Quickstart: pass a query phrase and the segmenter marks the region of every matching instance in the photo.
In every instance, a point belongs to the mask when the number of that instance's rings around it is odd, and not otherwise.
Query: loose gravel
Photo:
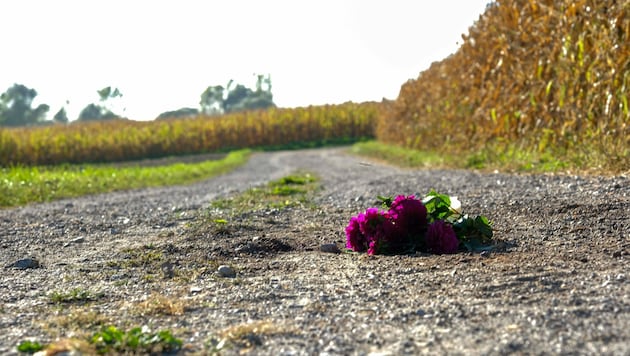
[[[630,180],[625,176],[521,175],[454,170],[403,170],[346,154],[343,148],[255,153],[248,164],[230,173],[193,185],[112,193],[0,210],[0,261],[3,267],[0,288],[0,354],[15,354],[18,342],[30,338],[46,343],[65,338],[85,337],[105,324],[124,329],[142,325],[154,330],[168,329],[185,343],[181,353],[288,355],[514,354],[630,354]],[[453,255],[368,256],[337,252],[331,243],[344,250],[344,229],[350,217],[376,204],[376,195],[425,194],[431,189],[459,197],[467,214],[484,214],[494,222],[495,233],[505,248],[489,253],[461,253]],[[246,213],[222,228],[209,223],[209,203],[300,170],[316,173],[321,185],[311,205],[280,210],[272,208]]]

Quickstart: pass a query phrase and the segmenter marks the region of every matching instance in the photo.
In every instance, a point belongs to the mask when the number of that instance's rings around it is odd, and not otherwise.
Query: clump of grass
[[[18,352],[28,353],[32,354],[42,350],[46,347],[37,341],[29,340],[25,340],[20,343],[17,347]]]
[[[211,353],[219,353],[225,349],[235,347],[248,349],[252,349],[263,344],[263,337],[296,332],[295,328],[289,327],[285,325],[280,325],[268,320],[261,321],[252,322],[241,324],[233,325],[219,332],[217,336],[208,340],[207,345]]]
[[[86,340],[70,338],[60,340],[48,345],[43,345],[37,341],[29,340],[24,341],[17,346],[17,350],[21,352],[34,353],[38,351],[45,350],[47,354],[73,353],[86,354],[155,354],[174,353],[180,350],[183,344],[181,340],[173,336],[171,331],[165,330],[153,333],[143,328],[138,327],[125,331],[121,330],[114,326],[105,326],[99,332],[94,333],[92,337]]]
[[[64,166],[48,167],[24,167],[2,168],[0,172],[0,207],[8,207],[83,195],[147,187],[190,183],[224,173],[246,162],[250,154],[250,150],[239,150],[231,153],[221,160],[190,164],[174,164],[165,166],[149,167],[127,167],[121,168],[109,165]]]
[[[278,211],[291,208],[313,208],[312,197],[319,187],[318,178],[307,172],[297,172],[270,182],[263,186],[252,188],[240,194],[233,196],[212,201],[210,208],[205,211],[198,227],[203,228],[209,227],[218,235],[230,236],[235,231],[244,229],[257,228],[247,222],[261,212]],[[271,224],[275,223],[273,217],[268,216],[266,222]],[[238,222],[232,224],[233,220]]]
[[[155,247],[151,245],[145,245],[140,248],[126,248],[121,251],[125,255],[125,259],[117,263],[113,263],[110,265],[128,268],[141,267],[150,267],[150,268],[159,266],[162,262],[167,262],[162,251],[155,249]]]
[[[181,315],[185,312],[187,306],[185,301],[177,297],[170,297],[155,293],[146,300],[140,303],[133,308],[133,312],[143,315],[164,315],[168,316]]]
[[[55,304],[83,303],[95,301],[103,297],[103,293],[95,293],[83,288],[75,288],[68,292],[54,291],[49,296],[51,302]]]
[[[59,306],[59,310],[56,310],[54,315],[48,316],[42,321],[41,326],[50,335],[56,337],[61,337],[60,332],[64,331],[70,331],[76,336],[82,335],[89,336],[89,332],[100,328],[104,325],[111,323],[111,319],[105,315],[99,313],[93,310],[92,306],[71,304],[63,304]]]
[[[133,328],[125,332],[113,326],[109,326],[94,334],[90,341],[95,347],[98,353],[104,354],[107,353],[132,353],[161,354],[169,352],[175,352],[181,349],[182,341],[174,337],[170,331],[165,330],[154,333],[139,327]]]
[[[264,186],[252,188],[237,196],[216,200],[211,203],[211,209],[221,211],[226,215],[233,215],[248,212],[267,209],[280,209],[299,206],[308,206],[311,193],[317,189],[317,178],[309,173],[299,172],[271,182]],[[230,220],[222,215],[211,219],[218,225],[224,225]]]

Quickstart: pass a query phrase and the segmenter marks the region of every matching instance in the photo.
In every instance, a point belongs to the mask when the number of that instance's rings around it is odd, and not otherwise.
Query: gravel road
[[[145,326],[153,330],[167,329],[185,342],[181,353],[201,353],[283,355],[518,354],[587,354],[630,355],[630,180],[625,176],[518,175],[457,170],[405,170],[346,154],[343,148],[255,153],[248,164],[230,173],[192,185],[112,193],[0,210],[0,260],[4,266],[0,283],[0,354],[12,354],[19,342],[29,337],[46,343],[65,338],[80,338],[111,323],[121,328]],[[344,229],[350,217],[374,205],[376,195],[425,194],[431,189],[459,197],[467,214],[484,214],[494,222],[495,236],[505,242],[506,250],[485,254],[378,256],[319,252],[320,244],[331,243],[344,247]],[[313,206],[257,211],[242,216],[224,229],[206,226],[209,203],[297,171],[311,171],[322,179]],[[228,265],[237,273],[234,279],[216,275],[217,265]],[[87,292],[69,301],[71,291]],[[54,303],[53,295],[67,297]]]

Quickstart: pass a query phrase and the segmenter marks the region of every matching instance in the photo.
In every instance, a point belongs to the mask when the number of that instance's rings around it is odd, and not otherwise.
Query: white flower
[[[458,214],[461,214],[462,210],[461,209],[461,203],[457,196],[449,196],[450,200],[451,204],[450,203],[450,208]]]

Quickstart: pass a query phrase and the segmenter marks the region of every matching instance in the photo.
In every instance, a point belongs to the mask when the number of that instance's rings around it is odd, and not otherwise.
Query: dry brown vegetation
[[[63,163],[112,162],[179,155],[223,151],[248,147],[279,146],[310,142],[350,142],[357,139],[373,136],[378,107],[378,103],[347,104],[316,106],[290,109],[273,109],[262,111],[239,112],[217,117],[200,117],[192,119],[178,119],[143,122],[119,120],[33,128],[0,129],[0,166],[19,164],[30,165],[49,165]]]
[[[444,60],[434,63],[416,79],[403,85],[398,99],[379,120],[377,134],[380,140],[418,149],[451,152],[474,152],[494,145],[500,151],[507,148],[551,153],[557,157],[567,155],[584,165],[597,164],[617,170],[630,167],[630,118],[628,96],[630,89],[630,0],[502,0],[492,4],[471,28],[459,50]]]

